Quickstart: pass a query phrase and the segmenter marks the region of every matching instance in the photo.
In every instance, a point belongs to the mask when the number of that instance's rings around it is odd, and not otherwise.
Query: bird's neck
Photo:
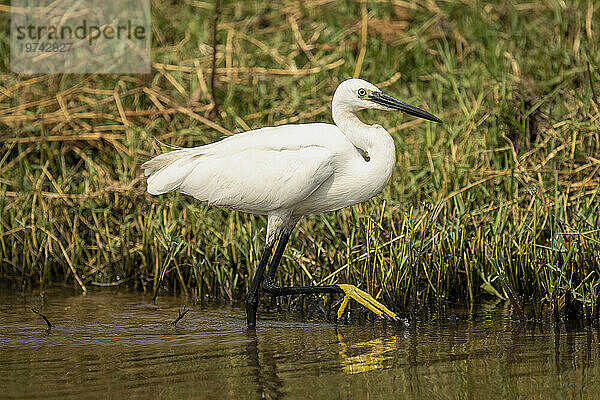
[[[370,129],[372,127],[364,123],[353,112],[345,110],[339,110],[334,107],[333,112],[333,120],[338,127],[354,145],[354,146],[363,150],[368,151],[372,145],[370,135],[366,134]]]
[[[395,148],[392,137],[383,129],[377,125],[368,125],[361,121],[354,112],[347,110],[339,110],[334,107],[333,114],[334,122],[355,147],[365,151],[371,156],[379,154],[392,152],[395,160]]]
[[[364,123],[351,111],[339,110],[334,107],[333,118],[337,126],[354,146],[364,151],[368,156],[369,162],[367,163],[368,167],[360,169],[365,175],[365,179],[373,184],[371,185],[376,188],[374,194],[378,193],[389,180],[393,171],[396,162],[395,145],[393,139],[385,129],[378,125],[369,125]]]

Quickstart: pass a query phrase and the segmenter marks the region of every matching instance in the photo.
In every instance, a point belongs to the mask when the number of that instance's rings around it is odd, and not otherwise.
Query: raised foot
[[[345,284],[338,284],[337,286],[344,290],[345,296],[338,310],[338,318],[340,320],[349,302],[350,298],[352,298],[370,310],[381,318],[389,317],[393,320],[398,320],[398,316],[372,297],[372,296],[353,285]]]

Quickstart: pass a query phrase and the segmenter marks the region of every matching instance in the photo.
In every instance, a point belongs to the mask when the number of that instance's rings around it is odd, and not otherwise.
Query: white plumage
[[[175,150],[158,156],[143,164],[148,185],[148,192],[155,195],[175,191],[192,196],[201,202],[220,207],[268,216],[267,245],[269,252],[274,241],[283,233],[288,234],[302,215],[331,211],[364,201],[379,193],[391,177],[396,160],[394,142],[386,130],[378,125],[366,125],[355,116],[359,110],[367,108],[401,111],[438,122],[442,122],[433,115],[384,94],[372,84],[360,79],[350,79],[341,83],[334,94],[332,109],[335,125],[319,123],[288,125],[258,129],[235,135],[205,146]]]
[[[302,214],[335,210],[367,199],[361,194],[369,192],[365,180],[366,167],[370,166],[358,150],[335,125],[323,124],[302,124],[260,129],[239,134],[215,143],[195,148],[176,150],[159,156],[144,164],[148,178],[148,192],[156,195],[175,190],[212,205],[248,212],[267,215],[272,212]],[[394,157],[387,157],[390,165],[381,179],[381,187],[386,182],[393,168]]]

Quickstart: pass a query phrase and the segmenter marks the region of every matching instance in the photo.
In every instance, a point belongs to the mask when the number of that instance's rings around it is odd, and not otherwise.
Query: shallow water
[[[186,299],[161,297],[155,306],[147,297],[123,291],[105,290],[82,296],[53,291],[44,298],[0,293],[0,398],[211,398],[315,398],[319,399],[412,398],[454,399],[459,398],[596,398],[600,393],[599,345],[600,331],[577,324],[550,326],[522,326],[511,321],[505,303],[486,303],[473,308],[450,310],[459,320],[443,318],[412,326],[392,326],[376,323],[360,326],[302,321],[301,315],[260,312],[256,333],[246,331],[244,308],[228,306],[194,306],[175,328],[171,324]],[[30,311],[32,306],[45,315],[55,325],[48,333],[44,320]]]

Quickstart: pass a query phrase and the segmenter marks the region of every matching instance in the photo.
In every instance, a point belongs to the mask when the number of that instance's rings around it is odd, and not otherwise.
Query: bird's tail
[[[200,154],[194,149],[179,149],[159,155],[146,162],[141,165],[147,178],[148,190],[149,193],[155,195],[163,194],[178,189],[181,184],[194,168],[194,164],[191,161]]]

